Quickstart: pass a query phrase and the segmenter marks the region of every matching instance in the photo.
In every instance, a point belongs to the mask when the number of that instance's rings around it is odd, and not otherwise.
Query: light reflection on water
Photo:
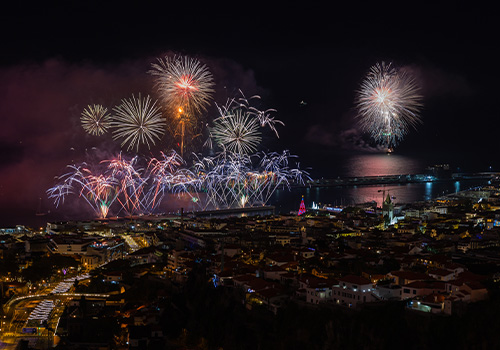
[[[277,212],[286,213],[290,211],[297,211],[299,206],[303,194],[306,207],[311,207],[313,202],[322,205],[327,204],[343,206],[375,201],[379,207],[388,194],[390,195],[395,203],[409,203],[433,199],[442,195],[453,193],[480,185],[485,184],[485,181],[471,180],[464,180],[459,182],[452,181],[417,183],[394,185],[355,186],[347,187],[325,187],[303,188],[281,189],[277,190],[268,204],[276,206]]]
[[[276,206],[277,212],[285,213],[291,211],[297,211],[303,194],[306,207],[311,207],[313,202],[317,204],[327,204],[343,206],[375,201],[379,207],[387,195],[392,196],[395,203],[410,203],[418,201],[429,200],[445,194],[454,193],[486,183],[482,180],[469,180],[457,181],[450,180],[444,181],[420,183],[385,185],[337,187],[294,188],[290,191],[283,189],[277,190],[268,204]],[[420,160],[396,154],[364,154],[351,156],[343,161],[339,166],[341,176],[350,177],[392,175],[415,174],[425,174],[425,167],[434,164],[427,164]]]
[[[410,157],[396,154],[364,154],[360,155],[355,155],[346,159],[341,166],[341,170],[342,176],[350,177],[365,176],[395,175],[410,174],[419,174],[424,173],[425,167],[433,164],[425,164],[421,161]]]

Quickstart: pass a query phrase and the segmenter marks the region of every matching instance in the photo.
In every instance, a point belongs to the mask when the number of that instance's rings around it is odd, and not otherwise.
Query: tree
[[[58,273],[64,269],[72,267],[78,267],[78,262],[74,258],[57,254],[53,254],[49,256],[44,256],[37,259],[34,259],[32,265],[22,271],[22,275],[25,280],[33,282],[39,281],[50,277]]]

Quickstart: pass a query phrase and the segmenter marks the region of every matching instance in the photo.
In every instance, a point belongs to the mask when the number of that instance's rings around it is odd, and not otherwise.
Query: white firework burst
[[[421,123],[421,119],[419,115],[419,111],[422,105],[421,102],[422,97],[419,93],[419,88],[413,78],[408,74],[402,71],[396,69],[390,64],[386,64],[383,62],[372,67],[361,85],[360,89],[357,93],[356,102],[359,113],[360,123],[361,127],[373,137],[375,141],[382,144],[386,143],[388,148],[394,145],[406,135],[411,126],[415,128],[417,124]]]
[[[251,114],[238,109],[231,111],[231,114],[224,115],[214,120],[214,126],[210,129],[212,136],[217,144],[232,152],[248,154],[256,150],[261,141],[261,137],[259,120]]]
[[[160,107],[156,103],[151,100],[150,95],[142,99],[140,93],[138,99],[133,96],[129,99],[123,99],[121,104],[113,108],[115,113],[111,122],[111,126],[115,128],[113,132],[113,140],[122,139],[122,147],[128,143],[127,150],[135,147],[137,151],[140,144],[146,144],[149,148],[155,144],[155,139],[159,140],[164,133],[166,124],[165,120],[162,116]]]
[[[85,109],[84,109],[81,115],[81,123],[84,130],[89,134],[99,136],[107,132],[107,130],[110,126],[111,118],[110,114],[107,113],[107,109],[101,105],[90,105]]]

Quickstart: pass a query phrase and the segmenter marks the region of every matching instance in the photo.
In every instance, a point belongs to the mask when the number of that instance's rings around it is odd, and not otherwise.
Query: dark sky
[[[155,58],[168,54],[183,54],[197,57],[208,65],[216,79],[216,102],[225,103],[226,92],[241,89],[248,95],[257,93],[262,96],[263,107],[278,109],[277,117],[287,125],[280,130],[280,140],[271,144],[274,150],[289,149],[300,158],[302,166],[311,167],[313,176],[336,176],[336,163],[343,155],[355,152],[371,152],[374,148],[355,126],[353,105],[354,93],[369,67],[378,61],[390,61],[412,72],[419,83],[424,97],[423,124],[409,134],[397,149],[399,153],[421,157],[431,154],[444,161],[451,155],[480,167],[489,162],[496,164],[498,121],[498,29],[494,9],[469,3],[423,7],[416,1],[409,7],[378,3],[369,7],[358,1],[347,7],[318,6],[311,2],[287,3],[272,6],[255,2],[242,2],[225,5],[211,0],[200,6],[192,2],[175,6],[141,2],[132,7],[119,2],[65,1],[57,6],[40,3],[35,5],[25,2],[0,14],[1,49],[0,54],[0,116],[2,121],[0,146],[0,227],[31,221],[41,199],[43,208],[54,210],[45,193],[68,163],[82,161],[91,154],[97,157],[116,154],[120,148],[110,139],[86,136],[79,124],[79,113],[90,103],[113,104],[133,93],[154,93],[152,78],[146,72]]]

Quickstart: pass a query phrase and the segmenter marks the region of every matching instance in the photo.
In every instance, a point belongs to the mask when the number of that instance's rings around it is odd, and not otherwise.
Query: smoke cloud
[[[0,205],[2,212],[0,226],[31,222],[41,200],[45,211],[78,212],[83,210],[75,203],[72,208],[55,208],[46,195],[46,190],[55,184],[54,177],[64,173],[66,165],[96,159],[109,159],[120,152],[119,142],[113,141],[110,134],[99,137],[86,134],[80,124],[80,114],[88,104],[101,104],[110,110],[124,98],[129,98],[133,94],[151,95],[155,98],[154,78],[147,73],[155,57],[148,57],[138,60],[121,62],[115,65],[97,64],[89,62],[71,63],[55,58],[39,63],[27,63],[0,69],[0,114],[2,121],[0,132]],[[250,94],[265,91],[257,86],[253,72],[228,59],[201,58],[213,73],[218,93],[214,100],[225,104],[226,96],[240,88]],[[143,150],[148,154],[156,150]]]

